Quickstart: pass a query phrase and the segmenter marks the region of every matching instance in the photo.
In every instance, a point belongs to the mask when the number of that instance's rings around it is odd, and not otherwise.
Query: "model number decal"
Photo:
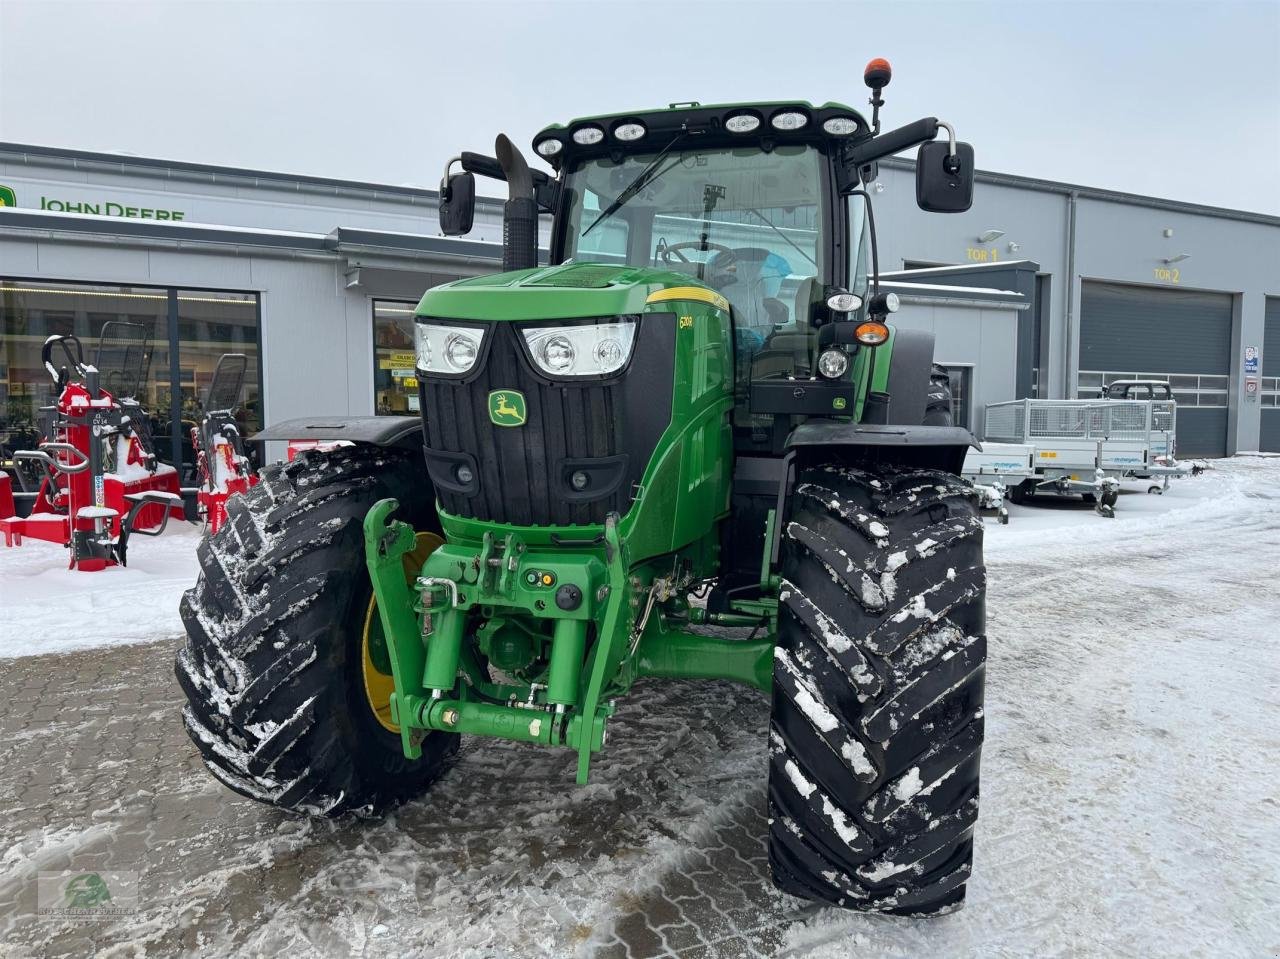
[[[684,329],[691,328],[694,324],[693,316],[688,315],[679,316],[679,328]]]

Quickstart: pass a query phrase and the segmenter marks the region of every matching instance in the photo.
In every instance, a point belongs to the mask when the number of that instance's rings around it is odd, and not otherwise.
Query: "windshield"
[[[779,327],[807,321],[815,283],[805,282],[824,275],[822,155],[812,146],[781,146],[767,153],[757,148],[681,150],[678,144],[668,151],[589,161],[566,175],[569,206],[565,237],[565,259],[665,268],[685,272],[720,291],[733,305],[737,330],[753,332],[762,342]]]

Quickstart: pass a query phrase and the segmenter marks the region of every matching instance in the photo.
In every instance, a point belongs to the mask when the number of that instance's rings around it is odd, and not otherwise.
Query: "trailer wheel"
[[[213,775],[236,792],[272,805],[314,815],[373,814],[422,793],[441,772],[458,747],[456,734],[428,734],[419,760],[404,757],[399,734],[385,712],[386,684],[375,665],[382,658],[370,649],[372,589],[365,564],[362,522],[371,505],[390,495],[401,501],[399,516],[422,531],[439,528],[418,456],[402,450],[359,445],[303,453],[291,463],[268,466],[256,487],[227,501],[227,525],[197,548],[201,571],[195,586],[184,594],[180,608],[188,639],[176,660],[176,675],[188,701],[182,712],[186,728]],[[439,540],[424,532],[418,542],[426,548]]]
[[[795,895],[864,911],[933,915],[960,907],[971,868],[972,832],[977,817],[985,657],[983,527],[971,489],[952,474],[877,466],[860,469],[826,466],[801,470],[784,534],[779,631],[775,654],[769,778],[769,856],[776,885]]]
[[[1025,480],[1020,483],[1013,486],[1009,489],[1009,497],[1012,502],[1017,505],[1023,505],[1029,501],[1036,493],[1036,484],[1034,480]]]

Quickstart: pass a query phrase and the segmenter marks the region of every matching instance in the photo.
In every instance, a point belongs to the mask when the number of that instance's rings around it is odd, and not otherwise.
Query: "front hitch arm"
[[[405,579],[402,557],[415,547],[416,533],[409,524],[389,518],[399,505],[397,499],[382,499],[370,509],[363,523],[367,564],[388,649],[395,689],[391,697],[392,718],[399,724],[405,756],[413,759],[420,758],[423,730],[414,728],[407,720],[427,704],[422,682],[426,651],[417,637],[418,627],[413,598]]]

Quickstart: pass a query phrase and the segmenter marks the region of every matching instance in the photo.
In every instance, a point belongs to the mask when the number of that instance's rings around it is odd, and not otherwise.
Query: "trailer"
[[[985,415],[985,437],[992,442],[1034,445],[1033,475],[1011,490],[1010,497],[1017,504],[1041,491],[1081,495],[1084,500],[1095,504],[1100,515],[1113,518],[1122,478],[1162,478],[1163,484],[1152,485],[1148,492],[1163,492],[1171,476],[1186,475],[1191,469],[1175,460],[1176,403],[1171,399],[1140,399],[1068,400],[1027,399],[988,404]]]
[[[981,509],[995,511],[1001,524],[1009,524],[1009,514],[1005,502],[1011,491],[1035,475],[1034,458],[1036,448],[1032,444],[983,442],[981,450],[970,449],[966,455],[962,471],[963,478],[969,481],[978,493]]]

